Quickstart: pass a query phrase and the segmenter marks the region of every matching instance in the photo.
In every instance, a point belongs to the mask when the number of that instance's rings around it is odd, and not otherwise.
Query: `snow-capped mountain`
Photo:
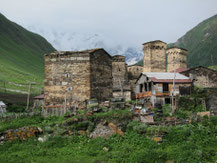
[[[26,27],[31,31],[37,33],[41,35],[47,39],[57,50],[68,51],[74,51],[90,49],[99,48],[104,48],[109,54],[113,55],[117,55],[117,54],[126,56],[126,61],[129,65],[134,64],[141,60],[143,58],[143,54],[141,48],[142,47],[128,47],[118,44],[118,45],[114,43],[114,41],[105,36],[101,34],[83,33],[79,33],[61,32],[53,30],[51,31],[41,29],[34,26]]]

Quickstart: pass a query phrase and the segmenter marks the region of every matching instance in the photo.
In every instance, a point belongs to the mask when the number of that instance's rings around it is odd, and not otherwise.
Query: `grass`
[[[70,118],[56,117],[43,118],[39,116],[22,118],[17,119],[9,122],[5,121],[0,123],[0,132],[10,129],[19,128],[25,126],[37,126],[42,128],[45,134],[40,136],[48,139],[44,142],[39,142],[37,138],[32,138],[25,141],[18,140],[11,142],[6,142],[2,145],[0,145],[0,163],[9,162],[86,162],[162,162],[172,161],[177,162],[216,162],[217,158],[217,143],[216,139],[217,135],[217,116],[208,118],[208,117],[201,118],[200,121],[185,125],[169,126],[152,126],[139,122],[132,121],[131,113],[129,109],[123,110],[115,110],[108,112],[100,113],[96,113],[91,116],[85,117],[81,115],[74,116]],[[126,128],[124,136],[114,135],[106,139],[104,138],[98,138],[92,139],[87,135],[79,135],[63,136],[62,132],[54,132],[51,137],[47,135],[51,134],[46,130],[57,130],[61,128],[64,132],[68,126],[68,130],[91,130],[98,122],[102,122],[102,119],[116,123],[122,123],[122,127]],[[154,137],[161,136],[163,134],[163,141],[160,145],[151,139]],[[78,119],[73,123],[66,125],[66,121]],[[192,111],[192,107],[190,106],[186,110]],[[181,99],[185,104],[187,99]],[[83,121],[78,120],[83,118]],[[168,111],[165,107],[164,110]]]
[[[165,127],[160,130],[169,132],[163,139],[163,143],[158,144],[143,134],[139,134],[134,131],[127,131],[123,137],[116,135],[114,135],[107,139],[101,138],[91,139],[86,136],[79,136],[77,135],[66,137],[61,136],[51,137],[43,143],[38,142],[36,138],[30,139],[26,141],[22,141],[8,142],[0,147],[0,162],[74,162],[165,162],[169,160],[173,160],[176,162],[215,162],[216,160],[217,145],[216,136],[216,129],[212,128],[217,122],[217,118],[211,122],[203,122],[200,124],[195,124],[188,126]],[[148,130],[159,130],[159,129],[150,129]]]

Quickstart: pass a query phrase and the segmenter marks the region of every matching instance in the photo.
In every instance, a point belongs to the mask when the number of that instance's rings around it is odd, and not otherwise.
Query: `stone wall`
[[[165,50],[167,46],[167,44],[161,41],[157,40],[158,41],[154,41],[143,44],[144,60],[144,68],[143,72],[165,72],[166,70],[166,55]]]
[[[113,91],[113,97],[116,98],[120,97],[124,97],[126,101],[131,100],[131,90],[124,90],[123,92],[119,91]]]
[[[209,88],[216,88],[217,86],[217,71],[207,68],[201,66],[199,67],[193,68],[186,71],[180,73],[182,74],[189,77],[193,79],[194,85],[198,87]]]
[[[56,52],[49,54],[45,55],[45,77],[44,84],[45,104],[45,108],[69,108],[73,106],[77,107],[84,101],[92,98],[96,98],[99,100],[103,100],[111,97],[112,91],[112,68],[111,57],[105,50],[101,49],[96,49],[92,50],[89,50],[77,52]]]
[[[143,67],[142,66],[132,65],[133,66],[128,66],[128,75],[129,83],[131,91],[131,97],[133,100],[136,99],[136,83],[135,83],[137,79],[143,71]]]
[[[167,56],[167,72],[171,72],[179,68],[187,68],[187,50],[180,48],[175,47],[173,48],[169,48],[166,50]]]
[[[45,78],[44,82],[45,102],[45,106],[60,106],[64,107],[73,105],[79,101],[83,101],[90,98],[90,56],[88,52],[84,53],[76,52],[55,52],[45,56]]]
[[[93,53],[95,54],[91,54],[91,60],[90,58],[91,63],[90,67],[91,69],[91,73],[90,82],[91,90],[90,95],[91,99],[95,98],[101,101],[109,100],[112,96],[112,90],[113,86],[112,79],[112,59],[110,55],[106,52],[103,50],[99,50],[97,51]]]
[[[128,76],[129,80],[137,79],[143,71],[143,67],[142,66],[132,65],[133,66],[128,66],[127,68],[128,72]]]

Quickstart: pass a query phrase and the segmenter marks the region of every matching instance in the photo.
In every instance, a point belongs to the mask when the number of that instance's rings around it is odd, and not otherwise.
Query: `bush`
[[[27,111],[26,110],[26,106],[25,106],[21,104],[22,105],[18,104],[12,104],[14,105],[10,105],[5,109],[9,112],[19,113]]]
[[[168,115],[169,117],[172,112],[172,108],[170,104],[165,104],[165,106],[164,104],[162,108],[163,112],[163,116],[167,117]]]

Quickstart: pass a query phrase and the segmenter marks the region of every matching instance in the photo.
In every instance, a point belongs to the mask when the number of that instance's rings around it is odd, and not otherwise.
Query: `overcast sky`
[[[0,0],[0,12],[13,21],[25,27],[32,26],[32,25],[47,29],[57,30],[65,32],[70,31],[70,32],[89,33],[101,33],[118,43],[129,44],[141,44],[144,42],[159,39],[168,43],[176,41],[180,37],[182,36],[189,30],[205,19],[217,14],[217,0]]]

